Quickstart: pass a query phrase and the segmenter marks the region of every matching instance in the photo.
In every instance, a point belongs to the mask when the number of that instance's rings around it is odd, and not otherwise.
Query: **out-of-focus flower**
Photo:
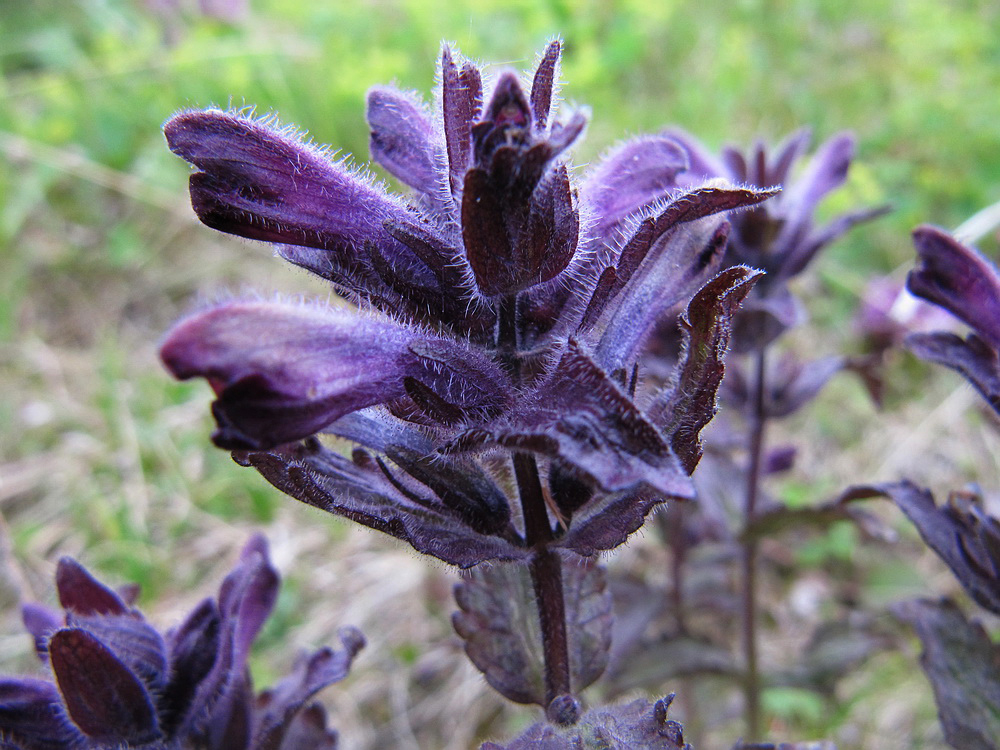
[[[178,627],[161,634],[132,605],[139,590],[133,586],[116,591],[99,582],[74,560],[65,557],[58,566],[55,580],[63,613],[32,603],[23,608],[24,623],[35,639],[37,654],[50,670],[52,679],[0,677],[0,746],[7,750],[79,750],[86,748],[121,748],[235,750],[335,750],[337,733],[327,727],[323,706],[307,703],[318,690],[345,677],[355,654],[365,644],[360,632],[348,627],[341,631],[343,650],[322,649],[301,659],[290,676],[255,697],[247,667],[248,651],[275,603],[280,578],[269,561],[266,540],[257,535],[246,546],[237,565],[223,581],[217,597],[203,600]]]
[[[817,227],[815,214],[824,197],[844,184],[854,154],[855,142],[851,133],[841,133],[823,143],[803,167],[796,171],[796,164],[803,159],[809,147],[812,133],[802,128],[770,151],[761,141],[745,153],[731,147],[725,147],[717,158],[696,139],[681,129],[669,129],[666,134],[682,143],[690,159],[690,170],[679,178],[685,185],[694,186],[701,180],[723,178],[734,183],[760,187],[782,187],[782,192],[776,198],[732,217],[733,229],[726,254],[725,264],[745,264],[767,273],[748,300],[741,314],[734,345],[749,349],[768,343],[802,319],[800,306],[787,289],[788,281],[802,272],[819,252],[857,224],[885,213],[888,207],[858,210],[839,215],[823,225]]]
[[[943,230],[932,226],[922,226],[914,230],[913,236],[920,263],[908,276],[907,286],[912,293],[943,308],[970,327],[973,331],[964,339],[952,333],[942,332],[913,334],[906,339],[907,346],[921,358],[950,367],[965,376],[996,411],[1000,414],[1000,273],[994,265],[974,249],[958,242]]]
[[[232,301],[194,314],[172,329],[161,348],[163,361],[178,378],[205,377],[215,389],[216,441],[291,496],[406,540],[420,551],[464,567],[490,559],[527,559],[533,542],[511,507],[505,472],[481,458],[502,449],[540,458],[550,529],[558,544],[586,555],[621,544],[657,502],[693,495],[688,474],[700,456],[699,430],[712,417],[732,315],[758,273],[738,265],[717,276],[729,229],[723,212],[759,203],[776,190],[716,184],[681,190],[674,179],[687,163],[679,146],[667,137],[637,138],[615,149],[577,184],[571,179],[566,154],[584,131],[587,118],[579,110],[560,120],[552,115],[560,44],[547,47],[528,86],[511,70],[485,85],[478,67],[442,50],[438,115],[432,117],[416,97],[392,88],[375,88],[367,95],[372,158],[414,192],[403,199],[273,123],[217,110],[181,112],[164,127],[170,148],[199,169],[191,178],[192,205],[203,222],[225,232],[276,243],[282,257],[330,281],[360,312],[303,304]],[[636,359],[663,313],[685,306],[686,353],[670,386],[639,407],[634,399]],[[325,448],[312,436],[325,431],[358,444],[352,460]]]

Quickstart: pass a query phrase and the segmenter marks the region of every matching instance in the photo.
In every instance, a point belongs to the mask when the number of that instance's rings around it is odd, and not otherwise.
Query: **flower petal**
[[[220,395],[212,407],[220,428],[213,438],[222,448],[265,449],[312,435],[346,413],[406,396],[405,377],[416,378],[447,402],[471,413],[497,407],[504,402],[504,377],[496,365],[458,343],[431,335],[423,336],[390,321],[367,317],[349,311],[260,302],[235,302],[208,309],[181,322],[169,334],[161,349],[162,360],[179,379],[205,376]]]
[[[946,309],[976,331],[995,349],[1000,349],[1000,275],[996,267],[974,249],[958,242],[941,229],[925,225],[918,228],[912,233],[921,264],[908,275],[907,286],[912,293]]]
[[[688,159],[684,150],[674,139],[661,136],[647,136],[628,141],[610,153],[589,173],[580,187],[580,206],[593,223],[589,230],[590,236],[610,245],[617,239],[614,231],[623,221],[664,198],[669,190],[677,188],[676,176],[688,168]]]
[[[422,107],[414,97],[389,87],[375,87],[369,91],[367,98],[367,119],[371,131],[369,144],[372,158],[406,185],[425,193],[431,193],[439,189],[437,165],[445,157],[436,141],[433,128]]]

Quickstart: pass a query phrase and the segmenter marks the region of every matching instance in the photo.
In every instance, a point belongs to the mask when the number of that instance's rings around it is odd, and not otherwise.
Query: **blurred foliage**
[[[198,226],[186,203],[187,166],[166,151],[159,126],[176,109],[216,104],[271,112],[365,163],[364,95],[369,85],[391,81],[429,96],[441,39],[456,43],[465,56],[522,67],[556,34],[565,40],[563,97],[593,108],[593,124],[577,161],[585,163],[624,137],[678,123],[712,145],[776,139],[803,124],[813,127],[817,141],[845,128],[857,132],[861,151],[848,186],[824,207],[832,214],[857,205],[894,204],[894,214],[853,234],[824,257],[811,312],[831,351],[851,335],[846,323],[870,274],[898,271],[912,261],[909,230],[925,220],[951,228],[1000,197],[1000,44],[1000,3],[872,0],[863,6],[830,0],[581,0],[362,0],[353,4],[304,0],[251,0],[242,18],[227,22],[198,13],[198,3],[162,0],[7,0],[0,3],[0,386],[0,509],[9,522],[12,551],[29,565],[69,550],[105,573],[144,584],[145,600],[193,585],[217,550],[197,547],[206,526],[268,523],[282,502],[252,473],[235,471],[227,456],[208,447],[208,395],[201,386],[169,383],[155,360],[155,340],[182,309],[224,285],[291,292],[322,287],[273,263],[268,249],[222,237]],[[771,691],[769,710],[799,731],[825,732],[845,717],[825,717],[797,691]],[[813,453],[864,439],[861,431],[845,423],[843,402],[833,404],[799,428],[816,431]],[[818,567],[850,557],[856,539],[845,526],[797,552],[801,564]],[[267,642],[280,642],[309,597],[293,585]],[[836,486],[836,481],[790,478],[784,493],[804,505]],[[877,418],[853,391],[848,398],[851,417]],[[864,690],[892,689],[885,675],[869,674]],[[875,591],[894,576],[885,572],[871,575]]]

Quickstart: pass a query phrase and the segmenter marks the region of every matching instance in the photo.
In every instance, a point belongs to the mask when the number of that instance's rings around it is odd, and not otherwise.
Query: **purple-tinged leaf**
[[[971,334],[964,339],[951,333],[936,332],[912,334],[906,337],[905,344],[915,354],[922,359],[949,367],[964,376],[987,401],[996,412],[1000,415],[1000,354],[975,334]]]
[[[329,161],[322,153],[264,123],[217,110],[183,112],[168,121],[163,130],[172,151],[202,170],[191,176],[192,205],[203,222],[216,229],[254,239],[320,248],[339,254],[353,254],[369,244],[392,247],[395,243],[384,231],[383,222],[392,219],[403,221],[408,213],[403,205],[355,174]]]
[[[838,522],[847,521],[853,522],[869,538],[885,541],[895,541],[895,534],[875,515],[855,506],[852,501],[870,496],[855,497],[849,491],[836,498],[810,507],[791,508],[779,503],[768,503],[756,513],[753,519],[746,524],[739,533],[739,539],[744,542],[752,542],[775,537],[784,532],[804,527],[827,528]]]
[[[773,161],[768,167],[761,181],[754,183],[763,186],[771,186],[782,185],[789,181],[791,166],[805,154],[811,141],[811,130],[807,127],[803,127],[787,136],[774,150],[775,154]]]
[[[519,236],[517,259],[528,285],[535,285],[551,280],[565,269],[572,259],[576,250],[579,236],[579,220],[574,204],[574,196],[565,165],[559,165],[538,187],[534,194],[526,225]]]
[[[691,745],[684,742],[683,729],[679,722],[666,718],[674,695],[672,694],[652,704],[642,699],[621,706],[600,706],[587,711],[574,726],[558,727],[545,723],[534,724],[510,744],[484,743],[479,750],[572,750],[606,748],[627,748],[631,750],[692,750]]]
[[[97,581],[94,577],[72,558],[64,557],[58,563],[56,575],[56,585],[61,605],[64,609],[77,615],[125,615],[131,611],[113,590]]]
[[[433,128],[421,105],[413,96],[389,87],[375,87],[367,93],[367,120],[371,131],[369,144],[372,158],[406,185],[423,193],[433,194],[442,187],[438,182],[437,165],[444,157],[436,140]]]
[[[921,599],[894,605],[893,612],[914,627],[923,646],[921,664],[933,687],[940,720],[948,743],[957,750],[996,750],[1000,742],[1000,646],[992,642],[981,625],[967,620],[955,604],[948,600]]]
[[[574,340],[570,341],[548,380],[500,420],[485,427],[464,433],[444,448],[446,452],[459,452],[499,445],[515,450],[533,451],[561,459],[609,492],[647,486],[662,495],[661,501],[669,497],[691,498],[693,491],[690,482],[657,429],[642,415],[632,401]]]
[[[472,169],[465,174],[462,202],[462,216],[463,238],[468,261],[474,273],[478,287],[484,295],[492,296],[516,289],[518,284],[517,270],[511,262],[511,241],[503,214],[503,195],[494,185],[487,172],[481,169]]]
[[[473,413],[481,409],[495,409],[504,402],[502,371],[486,357],[450,340],[420,335],[391,321],[366,317],[343,310],[310,308],[297,305],[255,302],[235,302],[214,307],[183,320],[169,334],[161,349],[162,360],[177,378],[204,376],[219,394],[212,410],[220,427],[213,438],[219,446],[237,449],[265,449],[312,435],[347,413],[405,396],[404,377],[416,377],[445,400]]]
[[[946,309],[972,328],[995,350],[1000,349],[1000,274],[995,266],[974,249],[958,242],[944,231],[932,226],[924,225],[913,231],[913,238],[921,264],[908,275],[907,286],[912,293]]]
[[[402,491],[377,468],[363,468],[317,445],[299,447],[283,453],[246,453],[233,456],[243,465],[253,466],[272,484],[283,492],[305,503],[391,535],[408,543],[419,552],[433,556],[445,562],[465,568],[490,560],[525,560],[530,552],[503,538],[477,533],[466,525],[455,512],[431,498],[420,498]]]
[[[881,495],[892,500],[914,524],[924,540],[944,561],[976,602],[993,613],[1000,614],[1000,520],[986,512],[979,497],[970,493],[952,493],[945,504],[938,508],[931,493],[908,482],[872,485],[868,496]]]
[[[433,272],[443,288],[448,288],[465,291],[465,296],[471,296],[472,290],[461,270],[464,263],[462,252],[457,248],[452,246],[443,236],[428,225],[412,221],[387,221],[385,227],[387,232],[408,248]]]
[[[559,40],[554,40],[547,46],[537,67],[533,79],[530,95],[530,102],[535,126],[540,129],[546,126],[550,112],[555,85],[558,78],[558,68],[561,51],[561,44]]]
[[[527,567],[523,565],[479,566],[465,574],[453,592],[460,610],[451,617],[455,629],[465,642],[465,652],[492,686],[507,698],[515,702],[545,705],[542,640],[533,586]],[[606,576],[603,568],[595,562],[564,553],[562,557],[563,581],[570,664],[570,683],[574,692],[584,689],[598,678],[606,666],[611,634],[611,598],[606,588]]]
[[[598,493],[574,514],[570,528],[556,543],[559,547],[571,550],[582,556],[591,556],[599,552],[611,550],[625,543],[628,537],[642,526],[649,511],[668,500],[661,493],[644,488],[626,491]],[[694,498],[694,490],[692,485],[688,488],[675,489],[672,496],[681,499]],[[669,471],[681,477],[683,469],[678,465]]]
[[[445,45],[442,50],[441,65],[443,125],[449,167],[451,191],[457,197],[463,188],[463,176],[469,165],[472,142],[472,123],[479,115],[482,105],[482,83],[478,68],[467,62],[460,71],[449,48]]]
[[[125,745],[137,745],[157,739],[160,735],[152,699],[141,682],[112,652],[93,636],[81,629],[67,628],[57,631],[52,637],[49,645],[50,661],[68,715],[79,730],[96,742],[110,746]]]
[[[654,422],[662,425],[670,440],[671,447],[689,474],[694,471],[702,455],[700,432],[715,415],[718,389],[725,372],[724,357],[728,349],[732,320],[739,306],[761,274],[751,269],[737,266],[727,269],[706,284],[693,298],[680,322],[683,334],[682,357],[678,376],[668,392],[657,399],[649,410],[649,416]]]
[[[732,345],[733,352],[743,354],[755,351],[772,343],[789,329],[801,324],[806,318],[806,312],[801,302],[788,290],[787,286],[780,285],[766,289],[765,293],[752,295],[745,301],[735,322]],[[764,276],[760,287],[768,286],[769,276]]]
[[[472,461],[463,462],[438,455],[430,456],[398,446],[387,448],[386,455],[409,475],[429,488],[439,497],[444,505],[454,511],[474,530],[480,533],[502,535],[507,531],[511,517],[510,505],[506,496],[490,477]]]
[[[257,699],[256,721],[251,747],[255,750],[270,750],[297,749],[290,734],[303,732],[306,727],[295,727],[305,719],[299,718],[303,707],[318,691],[346,677],[355,656],[365,644],[365,638],[355,628],[342,628],[339,635],[343,648],[339,650],[324,648],[310,655],[301,655],[291,673],[272,688],[263,692]],[[325,733],[325,715],[312,713],[313,731],[322,728],[321,737]],[[316,722],[319,717],[324,719],[317,727]]]

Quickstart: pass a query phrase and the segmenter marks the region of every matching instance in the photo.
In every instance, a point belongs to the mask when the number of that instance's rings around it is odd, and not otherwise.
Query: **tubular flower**
[[[51,672],[52,679],[1,677],[0,682],[0,746],[7,750],[73,750],[107,748],[245,750],[336,750],[336,733],[328,728],[321,704],[306,704],[319,689],[344,678],[364,640],[358,630],[342,629],[343,650],[322,649],[301,660],[293,672],[272,689],[254,696],[247,665],[249,649],[275,603],[280,578],[269,562],[266,541],[258,535],[247,544],[236,567],[223,581],[217,598],[203,600],[179,626],[161,635],[132,605],[139,591],[135,586],[117,591],[99,582],[74,560],[65,557],[57,567],[56,584],[63,613],[35,604],[25,605],[22,618],[35,639],[37,654]]]
[[[913,236],[920,264],[908,274],[907,285],[910,292],[946,310],[973,330],[964,338],[949,332],[915,333],[907,337],[906,343],[919,357],[948,367],[962,374],[990,404],[1000,414],[1000,272],[995,265],[973,248],[960,243],[943,230],[929,225],[914,229]]]
[[[217,393],[215,442],[285,492],[310,504],[396,536],[447,562],[466,567],[491,559],[528,559],[530,547],[523,514],[511,510],[510,471],[496,455],[529,454],[541,464],[545,509],[553,543],[587,555],[622,543],[657,502],[693,495],[689,474],[700,455],[699,430],[712,416],[731,317],[759,273],[739,265],[718,275],[729,232],[726,212],[759,203],[777,191],[719,183],[685,190],[676,179],[688,166],[684,150],[669,137],[644,137],[622,144],[578,182],[572,178],[567,155],[587,126],[584,112],[553,115],[560,44],[547,47],[528,83],[510,70],[485,83],[478,67],[442,49],[436,115],[412,94],[381,86],[368,92],[371,158],[413,192],[402,198],[268,121],[216,110],[182,112],[164,126],[169,147],[197,168],[190,181],[193,208],[204,223],[221,231],[275,243],[282,257],[326,279],[361,311],[263,302],[229,302],[196,313],[176,325],[162,345],[162,358],[175,377],[205,377]],[[685,306],[686,353],[668,389],[637,402],[636,360],[663,313]],[[357,445],[350,460],[323,446],[319,433],[334,434]]]

